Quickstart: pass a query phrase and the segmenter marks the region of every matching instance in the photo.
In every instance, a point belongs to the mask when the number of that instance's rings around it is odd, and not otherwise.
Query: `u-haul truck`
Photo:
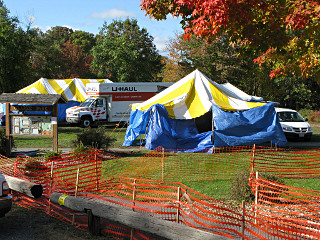
[[[70,123],[77,124],[83,127],[87,127],[101,123],[110,122],[125,122],[129,120],[131,108],[130,105],[134,103],[139,103],[147,100],[171,85],[173,83],[164,83],[158,82],[156,83],[88,83],[86,86],[86,94],[88,98],[79,106],[71,107],[66,110],[66,121]]]

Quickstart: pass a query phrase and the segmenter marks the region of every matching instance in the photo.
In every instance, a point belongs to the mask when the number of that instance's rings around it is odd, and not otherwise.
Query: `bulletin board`
[[[45,136],[51,136],[53,135],[53,131],[52,116],[11,116],[11,135],[24,135]]]

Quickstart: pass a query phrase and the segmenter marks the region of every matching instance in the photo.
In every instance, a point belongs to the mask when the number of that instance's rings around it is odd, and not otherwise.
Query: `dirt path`
[[[71,225],[60,220],[54,218],[40,211],[30,210],[14,205],[12,210],[4,217],[0,219],[0,238],[8,240],[69,240],[92,239],[108,239],[105,237],[95,237],[91,236],[89,232],[80,230],[76,228]]]

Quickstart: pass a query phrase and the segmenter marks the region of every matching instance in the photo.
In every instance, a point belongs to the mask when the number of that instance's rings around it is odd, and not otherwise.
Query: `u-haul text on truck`
[[[71,107],[66,110],[66,121],[70,123],[75,123],[80,125],[83,127],[88,127],[97,124],[107,122],[121,122],[119,121],[127,122],[130,116],[130,105],[134,103],[139,103],[147,100],[171,85],[173,83],[164,83],[158,82],[156,83],[88,83],[86,86],[86,94],[88,98],[79,106]]]

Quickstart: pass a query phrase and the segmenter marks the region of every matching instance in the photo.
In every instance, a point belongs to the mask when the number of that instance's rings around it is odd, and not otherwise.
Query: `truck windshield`
[[[301,115],[297,112],[280,112],[276,113],[278,114],[280,121],[281,122],[303,122],[305,121]]]
[[[96,99],[88,98],[84,101],[84,102],[80,104],[80,106],[87,107],[89,107],[95,100]]]

